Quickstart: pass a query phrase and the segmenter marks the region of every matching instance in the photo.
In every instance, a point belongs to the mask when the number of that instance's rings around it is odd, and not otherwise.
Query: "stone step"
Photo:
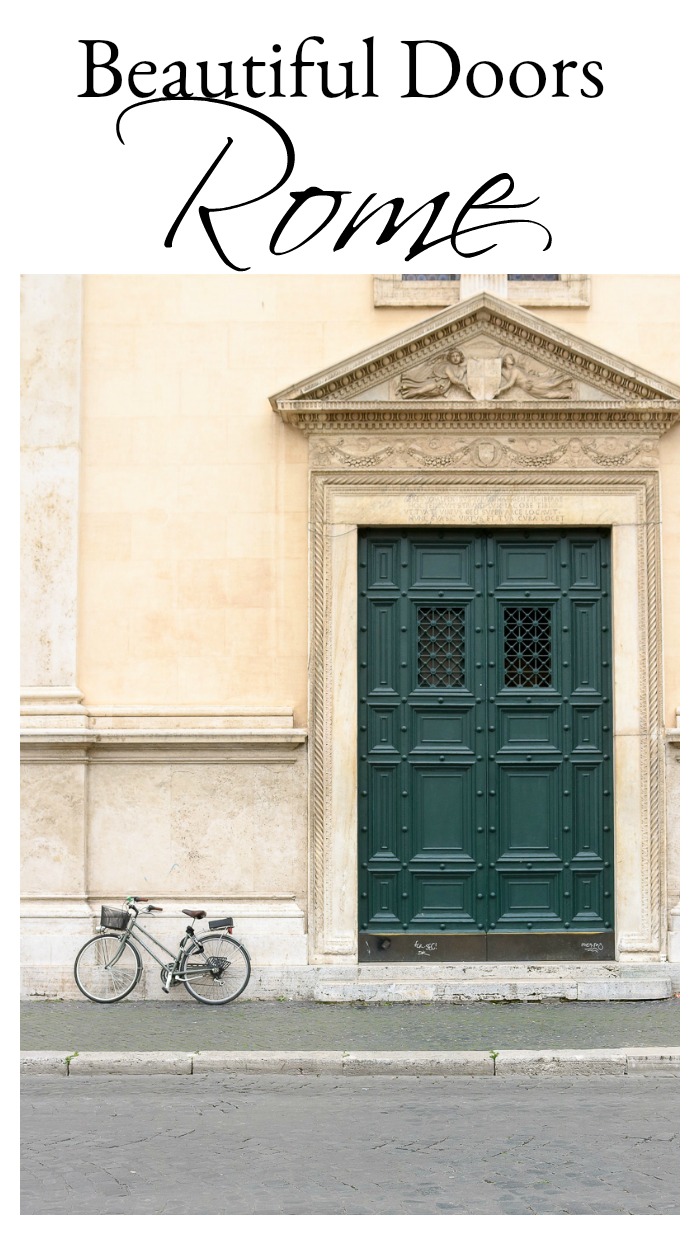
[[[617,961],[596,962],[419,962],[404,962],[359,964],[350,971],[346,966],[338,966],[336,973],[329,967],[318,971],[319,978],[334,981],[356,980],[387,981],[405,980],[458,981],[557,981],[601,980],[611,977],[658,977],[663,969],[663,977],[667,976],[665,966],[644,964],[638,966],[622,965]]]
[[[312,997],[319,1002],[429,1002],[510,1001],[537,1002],[548,999],[581,1000],[654,1000],[670,998],[673,994],[671,977],[642,974],[633,976],[608,973],[604,975],[553,977],[483,978],[453,978],[442,981],[437,975],[376,977],[360,976],[355,981],[332,980],[318,981]]]

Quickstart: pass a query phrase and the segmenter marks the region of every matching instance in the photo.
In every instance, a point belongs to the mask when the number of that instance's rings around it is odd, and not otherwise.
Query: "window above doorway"
[[[374,306],[413,307],[445,307],[480,291],[488,291],[528,308],[549,307],[588,307],[590,303],[590,276],[585,274],[517,274],[499,275],[477,274],[383,274],[374,276]]]

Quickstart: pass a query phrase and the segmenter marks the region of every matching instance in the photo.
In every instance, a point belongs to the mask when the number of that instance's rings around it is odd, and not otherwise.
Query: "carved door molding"
[[[313,964],[357,961],[357,527],[598,527],[611,528],[613,625],[615,813],[615,925],[619,958],[658,959],[662,945],[661,925],[665,920],[664,888],[663,733],[661,707],[661,642],[658,474],[654,471],[549,472],[532,474],[464,471],[445,473],[355,471],[310,473],[311,570],[310,761],[310,945]]]

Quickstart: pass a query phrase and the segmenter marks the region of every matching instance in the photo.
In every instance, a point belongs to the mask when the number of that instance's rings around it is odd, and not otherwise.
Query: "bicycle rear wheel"
[[[209,934],[198,938],[183,962],[183,982],[188,992],[198,1001],[207,1004],[225,1004],[237,998],[245,988],[249,980],[251,971],[250,959],[244,946],[229,935]],[[197,944],[203,949],[198,951]]]
[[[141,956],[130,940],[124,941],[123,950],[119,956],[122,941],[121,936],[104,934],[91,939],[78,951],[74,968],[75,981],[80,991],[90,1000],[100,1003],[112,1003],[123,999],[134,989],[141,975],[142,969]]]

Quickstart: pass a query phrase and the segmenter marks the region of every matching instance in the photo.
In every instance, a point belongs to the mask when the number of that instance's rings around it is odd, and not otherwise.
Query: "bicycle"
[[[174,982],[181,982],[192,997],[203,1004],[222,1005],[235,1000],[246,988],[251,972],[250,958],[243,944],[232,937],[233,919],[229,917],[208,921],[210,933],[196,936],[192,921],[187,927],[176,954],[137,922],[138,915],[162,912],[162,907],[149,903],[146,897],[126,897],[121,909],[103,905],[97,935],[82,946],[76,957],[74,968],[75,981],[82,994],[96,1003],[114,1003],[124,998],[134,990],[143,972],[142,956],[132,937],[137,931],[139,943],[161,967],[161,979],[164,992],[169,993]],[[141,936],[146,937],[172,960],[165,963],[148,945]],[[195,921],[206,917],[206,911],[183,909],[183,913]],[[139,909],[137,905],[145,902],[145,908]]]

